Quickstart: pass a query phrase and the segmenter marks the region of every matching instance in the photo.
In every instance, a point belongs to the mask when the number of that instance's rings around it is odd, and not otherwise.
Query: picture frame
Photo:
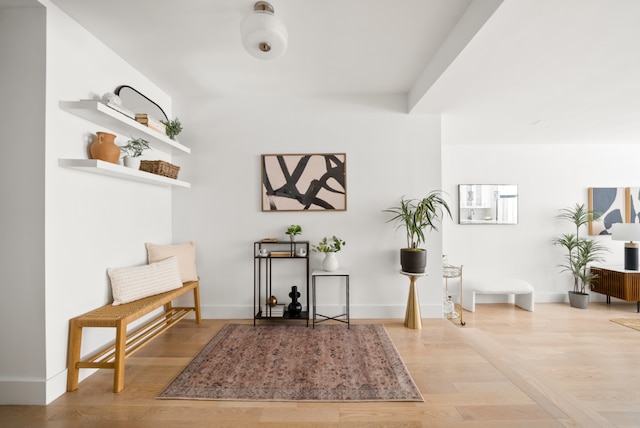
[[[588,190],[588,210],[592,212],[600,214],[599,221],[589,221],[588,226],[588,235],[611,235],[611,228],[613,224],[628,222],[627,206],[628,196],[627,190],[623,187],[590,187]]]
[[[346,162],[346,153],[317,153],[313,154],[261,154],[261,207],[263,212],[312,211],[347,211]]]
[[[640,223],[640,187],[627,187],[625,190],[626,203],[625,212],[625,221],[628,223]]]

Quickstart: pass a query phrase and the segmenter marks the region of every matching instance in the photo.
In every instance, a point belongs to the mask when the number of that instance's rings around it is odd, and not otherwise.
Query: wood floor
[[[336,403],[177,401],[155,400],[156,396],[226,322],[238,320],[204,320],[201,327],[186,319],[127,361],[124,392],[112,394],[112,370],[101,370],[81,383],[78,391],[66,394],[47,406],[0,406],[0,427],[272,427],[454,427],[640,427],[640,332],[611,322],[611,318],[637,318],[636,304],[616,301],[610,305],[592,302],[587,310],[572,309],[566,304],[537,304],[533,314],[508,304],[480,304],[475,313],[464,312],[466,327],[443,319],[423,319],[423,330],[406,329],[402,320],[355,320],[356,323],[383,322],[424,397],[424,403]]]

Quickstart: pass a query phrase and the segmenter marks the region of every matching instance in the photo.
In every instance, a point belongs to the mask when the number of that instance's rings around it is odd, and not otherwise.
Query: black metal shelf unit
[[[254,243],[254,327],[257,320],[263,319],[276,320],[306,320],[306,325],[309,326],[309,254],[310,246],[308,241],[294,241],[290,242],[284,241],[271,242],[258,241]],[[303,262],[305,266],[304,290],[299,290],[306,303],[306,309],[296,315],[289,314],[286,304],[283,315],[274,315],[267,301],[272,294],[272,266],[275,259],[278,266],[282,262]],[[261,250],[267,253],[261,254]]]

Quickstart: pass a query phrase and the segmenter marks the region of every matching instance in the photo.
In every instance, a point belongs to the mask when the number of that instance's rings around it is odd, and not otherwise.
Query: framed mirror
[[[518,224],[518,192],[517,185],[483,184],[461,184],[459,187],[459,224]]]
[[[140,113],[145,113],[158,120],[168,121],[168,118],[163,109],[155,102],[131,86],[125,85],[121,85],[115,89],[114,93],[120,97],[123,107],[137,114]]]

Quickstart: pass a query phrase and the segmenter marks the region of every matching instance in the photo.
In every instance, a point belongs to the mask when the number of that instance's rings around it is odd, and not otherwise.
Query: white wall
[[[198,270],[201,279],[203,316],[210,318],[253,318],[253,242],[266,237],[286,239],[285,230],[291,223],[300,224],[304,232],[301,239],[316,243],[324,236],[338,235],[348,243],[338,255],[340,263],[351,270],[351,310],[354,318],[404,318],[409,280],[399,274],[399,248],[405,246],[404,235],[385,222],[390,217],[381,211],[398,203],[401,196],[421,197],[431,190],[440,188],[440,121],[438,116],[410,116],[405,113],[406,96],[354,97],[324,98],[223,98],[199,101],[174,98],[176,110],[186,126],[180,140],[194,149],[191,157],[175,157],[186,179],[195,183],[190,191],[174,190],[174,237],[176,241],[196,239]],[[348,209],[344,212],[262,212],[260,206],[260,155],[271,153],[324,153],[347,152]],[[440,234],[429,235],[429,276],[417,284],[424,316],[442,316],[442,303],[440,282]],[[338,310],[340,293],[323,296],[325,306]],[[280,302],[288,303],[291,282],[285,282],[286,286],[276,295]],[[321,266],[320,254],[312,253],[311,269]]]
[[[145,242],[171,243],[171,189],[58,167],[58,158],[87,158],[87,147],[98,131],[107,129],[79,118],[58,108],[59,101],[93,98],[124,84],[132,85],[156,101],[171,114],[170,97],[159,89],[47,0],[41,0],[46,7],[46,23],[42,10],[23,28],[37,36],[32,39],[34,57],[43,65],[46,58],[46,90],[44,68],[32,78],[33,86],[19,78],[7,81],[3,72],[2,85],[16,85],[20,93],[13,98],[18,99],[31,88],[36,92],[29,101],[34,116],[17,117],[18,131],[29,138],[21,143],[35,151],[34,156],[26,149],[16,153],[25,163],[15,165],[20,172],[11,179],[2,182],[21,185],[22,195],[34,199],[36,209],[32,212],[26,203],[21,206],[21,212],[12,212],[13,219],[9,242],[18,242],[24,235],[29,240],[18,245],[23,251],[10,267],[28,266],[4,287],[10,295],[3,300],[14,305],[3,325],[20,327],[17,320],[28,321],[28,335],[21,327],[3,343],[3,349],[14,353],[0,360],[0,402],[7,404],[45,404],[65,392],[66,386],[67,335],[69,319],[110,301],[110,289],[105,268],[146,263]],[[90,329],[84,335],[82,354],[90,353],[113,339],[113,331]],[[8,33],[0,45],[17,52],[16,45],[24,46],[20,23],[17,19],[18,28],[1,26]],[[17,224],[25,218],[31,233],[22,235]],[[11,133],[13,146],[20,147],[21,138]],[[118,136],[117,143],[123,144],[130,136]],[[27,171],[33,171],[25,180],[18,181]],[[28,66],[18,71],[26,76]],[[89,370],[81,370],[81,378],[88,374]],[[43,49],[46,30],[46,55]]]
[[[4,159],[0,173],[0,193],[3,199],[0,211],[0,233],[2,237],[0,267],[3,277],[2,285],[3,297],[0,301],[0,387],[0,403],[9,403],[15,397],[17,389],[37,402],[44,402],[44,390],[41,383],[45,376],[45,360],[44,237],[44,164],[45,130],[44,126],[45,48],[45,8],[0,8],[0,91],[4,99],[0,106],[0,118]],[[16,48],[16,40],[20,45],[20,49]]]
[[[587,187],[637,187],[640,183],[636,171],[640,149],[639,145],[599,144],[519,144],[516,140],[511,144],[443,144],[443,186],[452,195],[456,195],[454,204],[457,212],[457,184],[518,184],[519,223],[515,225],[459,225],[456,212],[455,224],[447,225],[444,232],[444,252],[451,262],[464,265],[463,277],[485,277],[514,276],[528,281],[535,287],[537,302],[566,301],[566,293],[573,286],[570,277],[558,268],[564,254],[561,248],[551,246],[551,240],[561,234],[573,232],[571,224],[556,219],[559,210],[580,203],[588,204]],[[593,237],[600,240],[612,250],[606,256],[606,263],[623,264],[623,242],[611,241],[610,237]],[[479,302],[501,301],[491,296],[480,296]],[[604,296],[594,293],[591,300],[603,300]],[[500,133],[496,129],[496,140]]]

